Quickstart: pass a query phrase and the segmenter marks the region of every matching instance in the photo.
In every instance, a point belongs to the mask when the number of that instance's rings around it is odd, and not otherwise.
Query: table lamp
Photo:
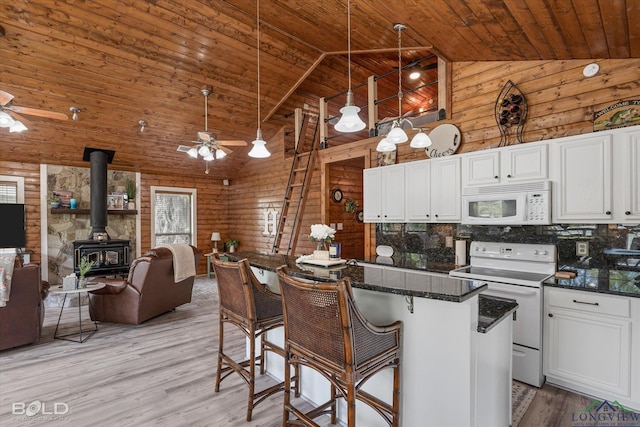
[[[219,232],[213,232],[211,236],[211,239],[214,243],[214,247],[212,251],[212,253],[218,253],[217,246],[217,242],[221,240],[221,236]]]

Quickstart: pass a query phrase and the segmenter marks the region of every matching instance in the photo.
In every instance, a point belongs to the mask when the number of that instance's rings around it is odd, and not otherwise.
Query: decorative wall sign
[[[495,116],[501,135],[500,146],[510,145],[515,137],[516,143],[522,143],[522,133],[528,110],[526,100],[523,93],[520,90],[510,79],[502,89],[497,99],[495,107]]]
[[[276,235],[277,229],[278,220],[278,216],[279,212],[273,209],[267,209],[263,211],[264,224],[263,235]]]
[[[640,100],[628,100],[618,102],[606,108],[594,113],[594,131],[599,131],[630,126],[640,124]]]
[[[433,129],[429,134],[429,137],[433,144],[425,149],[426,154],[431,158],[441,157],[451,155],[457,151],[461,144],[461,137],[460,130],[455,125],[449,124],[442,124]]]
[[[397,150],[393,150],[395,151],[387,152],[377,152],[377,166],[382,166],[395,164],[396,162],[396,154]]]

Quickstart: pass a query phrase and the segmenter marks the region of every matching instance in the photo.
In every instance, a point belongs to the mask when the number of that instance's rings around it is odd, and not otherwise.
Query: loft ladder
[[[304,203],[308,194],[313,170],[317,156],[317,143],[318,121],[315,125],[309,151],[302,151],[303,145],[303,137],[307,134],[308,126],[310,126],[310,116],[298,107],[295,111],[294,129],[295,137],[295,144],[294,155],[287,185],[281,209],[277,228],[272,247],[272,253],[280,253],[284,252],[288,255],[295,253],[302,215],[304,210]],[[281,243],[286,239],[288,231],[288,242],[284,251]]]

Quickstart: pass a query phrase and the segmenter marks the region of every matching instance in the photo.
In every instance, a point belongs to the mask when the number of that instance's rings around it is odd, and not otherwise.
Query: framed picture
[[[364,222],[364,214],[363,210],[357,210],[355,215],[357,222],[362,223]]]
[[[107,209],[110,210],[120,210],[125,209],[125,200],[123,195],[121,194],[110,194],[112,195],[108,195],[107,204]]]

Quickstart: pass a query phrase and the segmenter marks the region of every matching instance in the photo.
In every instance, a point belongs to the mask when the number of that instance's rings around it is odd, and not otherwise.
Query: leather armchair
[[[36,264],[22,265],[20,258],[16,256],[16,264],[13,271],[10,296],[6,306],[0,309],[0,350],[7,349],[37,342],[40,338],[44,320],[45,308],[43,301],[48,295],[49,283],[40,279],[40,266]]]
[[[107,284],[104,288],[89,293],[89,308],[91,319],[95,321],[131,324],[138,324],[171,310],[180,305],[190,302],[195,275],[177,283],[174,280],[173,256],[170,250],[166,248],[155,248],[133,261],[126,280],[114,279],[98,279]],[[191,245],[194,252],[195,266],[199,264],[203,252]]]

